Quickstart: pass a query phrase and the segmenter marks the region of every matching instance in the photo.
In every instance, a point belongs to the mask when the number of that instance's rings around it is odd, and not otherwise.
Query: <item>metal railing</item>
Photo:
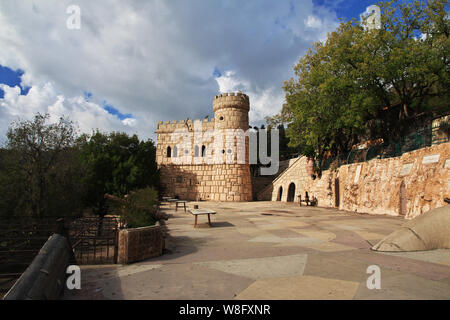
[[[450,126],[449,122],[444,122],[439,125],[422,129],[405,136],[400,139],[389,144],[382,144],[371,146],[367,148],[351,150],[352,151],[330,158],[321,160],[316,163],[322,170],[327,170],[332,167],[338,167],[342,165],[368,161],[375,158],[379,159],[395,157],[401,156],[404,153],[409,152],[434,145],[445,143],[450,141]]]

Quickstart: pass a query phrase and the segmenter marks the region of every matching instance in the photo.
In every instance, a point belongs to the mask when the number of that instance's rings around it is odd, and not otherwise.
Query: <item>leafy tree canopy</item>
[[[383,138],[388,141],[404,134],[412,120],[420,115],[438,113],[449,109],[448,101],[449,75],[449,21],[445,6],[447,2],[443,0],[432,0],[407,4],[395,0],[379,3],[382,12],[380,29],[367,30],[355,20],[341,23],[337,30],[329,34],[325,43],[317,42],[300,60],[294,69],[296,78],[292,78],[284,83],[287,104],[279,115],[268,120],[280,123],[285,121],[289,122],[287,133],[292,147],[300,147],[305,155],[322,157],[326,153],[335,154],[346,151],[362,137],[369,138]],[[385,117],[386,110],[395,110],[395,116]]]
[[[87,171],[86,174],[86,184],[88,188],[86,195],[86,201],[88,205],[93,206],[99,214],[104,214],[106,209],[106,203],[104,197],[106,193],[118,196],[123,196],[134,190],[151,186],[159,186],[159,178],[156,161],[156,148],[152,140],[140,141],[136,135],[130,136],[125,133],[114,132],[108,134],[102,133],[97,131],[91,135],[82,135],[78,140],[81,150],[81,158]]]

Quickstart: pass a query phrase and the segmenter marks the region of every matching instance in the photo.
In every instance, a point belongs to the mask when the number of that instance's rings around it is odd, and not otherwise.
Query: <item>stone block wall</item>
[[[252,201],[252,191],[249,166],[236,164],[223,164],[221,165],[165,165],[160,168],[162,177],[161,182],[164,190],[163,193],[171,197],[177,197],[181,199],[198,201],[202,200],[221,201]]]
[[[120,230],[118,240],[118,264],[127,264],[155,257],[162,255],[164,247],[164,237],[160,226],[152,226],[146,227]]]
[[[288,189],[291,183],[295,184],[295,201],[299,201],[297,197],[300,193],[303,198],[306,190],[310,197],[315,196],[318,200],[318,205],[324,207],[337,207],[342,210],[376,214],[402,215],[406,218],[413,218],[431,209],[445,205],[444,198],[450,196],[450,143],[444,143],[403,154],[401,157],[382,159],[375,159],[365,162],[341,166],[336,171],[328,170],[322,172],[322,176],[313,180],[306,172],[306,164],[307,160],[305,157],[297,158],[293,164],[268,187],[258,194],[258,200],[279,200],[280,187],[282,191],[281,201],[287,201]]]
[[[298,195],[305,193],[308,181],[308,180],[312,179],[308,175],[306,170],[307,158],[305,157],[299,157],[301,158],[291,159],[289,166],[284,172],[273,181],[272,185],[268,186],[261,192],[257,196],[258,200],[264,200],[281,201],[286,202],[288,201],[289,187],[292,183],[295,187],[294,194],[294,201],[298,201]]]

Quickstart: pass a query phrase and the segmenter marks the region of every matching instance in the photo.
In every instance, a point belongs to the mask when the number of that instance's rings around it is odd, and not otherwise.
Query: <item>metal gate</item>
[[[68,223],[67,230],[68,236],[72,246],[77,264],[111,264],[117,262],[118,236],[118,220],[114,217],[84,217],[73,220]]]
[[[43,245],[47,240],[55,231],[57,227],[57,217],[48,217],[36,218],[25,216],[15,216],[7,218],[3,217],[0,220],[0,300],[25,270],[32,261]]]

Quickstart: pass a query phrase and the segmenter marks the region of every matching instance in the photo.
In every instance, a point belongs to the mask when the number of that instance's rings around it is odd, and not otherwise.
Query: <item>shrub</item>
[[[118,198],[110,195],[104,196],[110,201],[110,207],[114,213],[120,215],[121,221],[127,228],[136,228],[140,227],[151,226],[155,224],[157,220],[157,209],[158,193],[156,189],[152,187],[146,187],[148,188],[141,189],[131,193],[123,198]]]

